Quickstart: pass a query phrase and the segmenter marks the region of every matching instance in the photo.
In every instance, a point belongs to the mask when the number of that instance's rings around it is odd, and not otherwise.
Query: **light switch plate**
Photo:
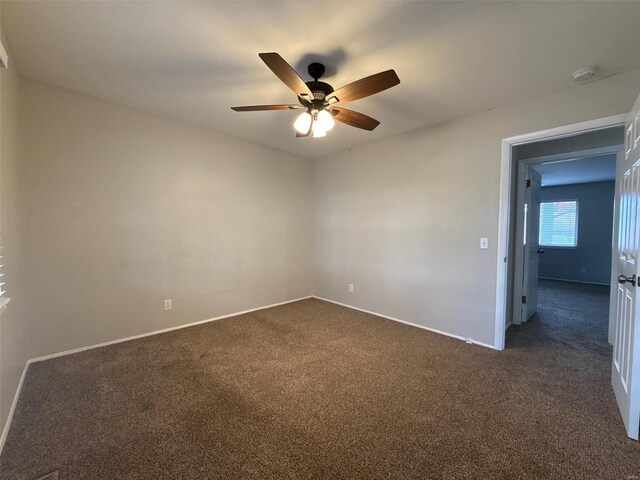
[[[488,238],[484,237],[483,236],[480,240],[480,248],[483,249],[488,249],[489,247],[488,242]]]

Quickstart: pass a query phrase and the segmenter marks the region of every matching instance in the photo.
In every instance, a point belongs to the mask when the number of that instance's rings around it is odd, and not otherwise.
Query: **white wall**
[[[401,135],[314,161],[315,261],[314,293],[319,296],[492,345],[494,338],[498,213],[501,142],[503,138],[629,111],[640,90],[640,69],[528,101],[506,106],[456,121]],[[489,236],[490,250],[479,250],[479,238]],[[348,283],[355,283],[355,293],[348,293]]]
[[[25,165],[19,155],[19,111],[18,107],[19,93],[19,80],[14,59],[10,56],[9,68],[0,70],[0,241],[2,248],[2,260],[6,292],[11,299],[0,319],[0,432],[4,425],[10,409],[18,383],[28,357],[28,330],[27,317],[25,243],[25,225],[26,207],[24,191]],[[3,35],[2,42],[11,55],[8,41]]]
[[[312,164],[310,160],[102,100],[23,78],[22,91],[23,140],[22,154],[27,165],[27,269],[30,297],[29,354],[32,358],[306,296],[312,295]],[[163,299],[173,299],[173,311],[163,311]]]

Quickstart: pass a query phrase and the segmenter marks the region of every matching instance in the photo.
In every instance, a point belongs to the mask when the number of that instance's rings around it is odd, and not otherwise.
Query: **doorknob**
[[[544,249],[540,248],[537,249],[537,254],[544,254]]]
[[[620,284],[624,284],[626,282],[630,283],[634,286],[636,286],[636,276],[634,273],[631,277],[627,277],[623,274],[618,275],[618,281]]]

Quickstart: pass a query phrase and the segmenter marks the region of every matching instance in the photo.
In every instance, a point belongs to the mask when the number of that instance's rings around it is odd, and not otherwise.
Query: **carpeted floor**
[[[31,365],[0,465],[0,478],[29,480],[59,468],[61,479],[381,479],[623,479],[640,477],[640,445],[626,437],[610,385],[610,348],[606,342],[607,292],[604,288],[542,282],[540,313],[524,326],[509,328],[507,351],[498,352],[313,299]]]

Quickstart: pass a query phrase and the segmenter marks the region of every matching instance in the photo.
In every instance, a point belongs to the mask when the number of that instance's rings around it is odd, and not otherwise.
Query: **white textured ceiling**
[[[598,64],[604,77],[640,67],[640,2],[327,2],[102,2],[2,2],[2,21],[20,72],[29,77],[224,132],[234,136],[309,157],[316,158],[379,139],[569,87],[581,88],[572,84],[571,72],[586,65]],[[324,79],[336,88],[364,76],[394,67],[403,83],[387,91],[346,105],[382,121],[373,133],[340,124],[323,139],[295,139],[292,127],[295,111],[236,113],[228,108],[235,105],[294,102],[294,95],[264,66],[257,53],[277,51],[301,73],[312,60],[325,62],[329,75]]]
[[[606,181],[611,181],[615,180],[616,166],[616,154],[585,157],[570,160],[553,162],[537,165],[533,168],[542,175],[542,186],[553,186],[586,183]]]

